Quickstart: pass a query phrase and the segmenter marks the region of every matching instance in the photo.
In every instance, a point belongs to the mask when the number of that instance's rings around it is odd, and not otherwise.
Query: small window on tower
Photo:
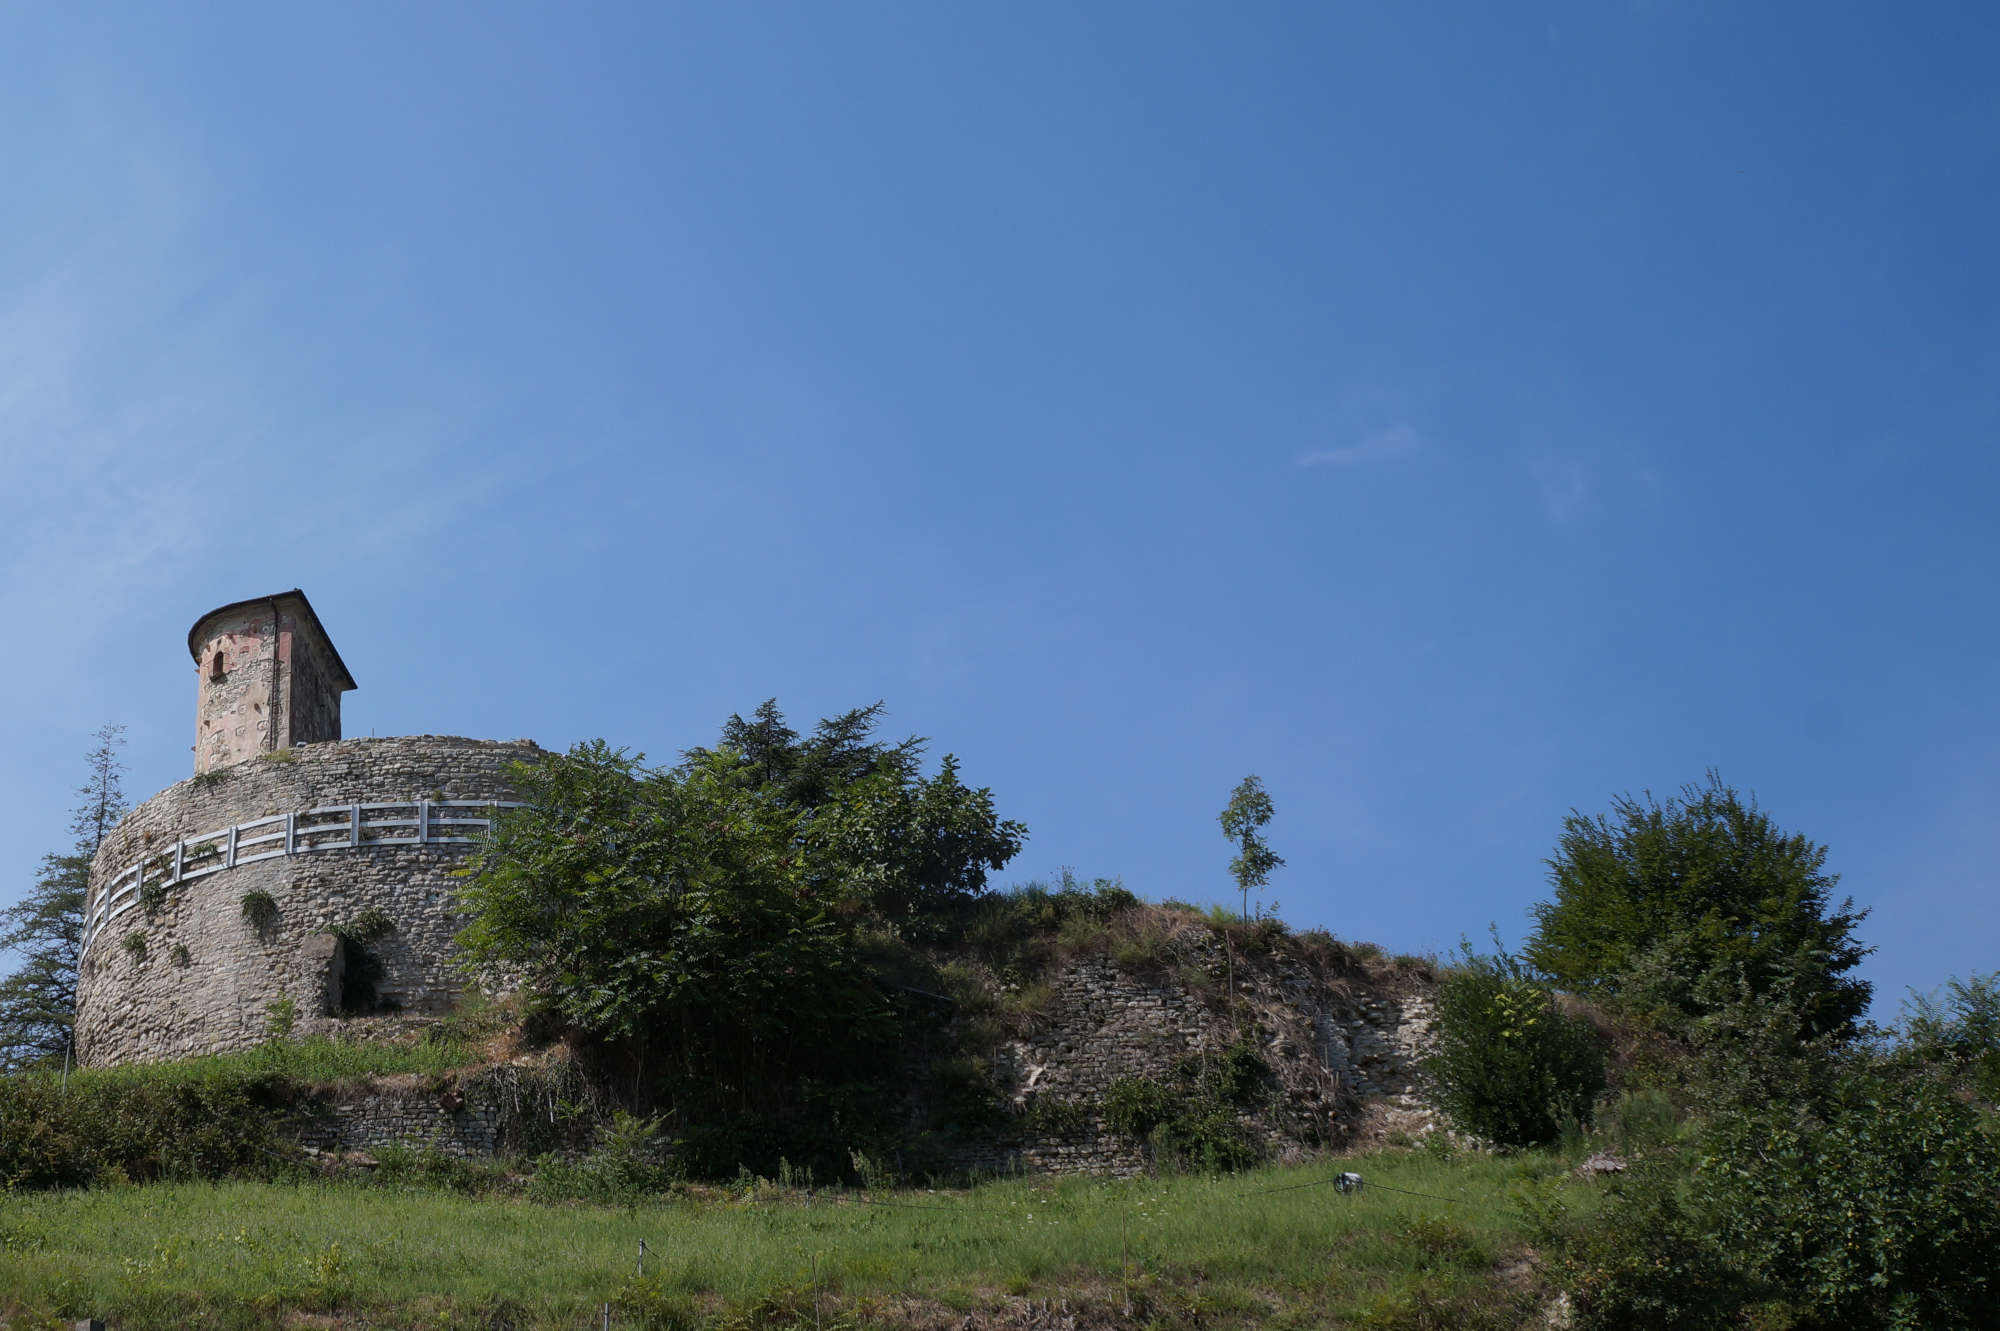
[[[210,680],[220,680],[225,677],[224,660],[224,655],[221,650],[217,650],[212,657],[210,675]]]

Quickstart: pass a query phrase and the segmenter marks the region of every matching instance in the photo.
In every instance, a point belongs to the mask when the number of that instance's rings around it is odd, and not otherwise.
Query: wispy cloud
[[[1353,444],[1303,453],[1296,460],[1299,466],[1334,466],[1345,467],[1380,463],[1411,455],[1421,450],[1424,445],[1424,438],[1414,427],[1407,424],[1398,424],[1369,436]]]
[[[1543,512],[1551,522],[1562,524],[1660,502],[1665,496],[1666,478],[1643,452],[1616,439],[1589,444],[1544,447],[1525,455],[1523,460],[1531,476]]]
[[[1581,465],[1573,460],[1545,462],[1537,467],[1537,482],[1545,512],[1555,523],[1567,522],[1591,502],[1591,484]]]

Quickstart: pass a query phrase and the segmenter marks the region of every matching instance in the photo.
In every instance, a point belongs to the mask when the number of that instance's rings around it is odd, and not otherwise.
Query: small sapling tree
[[[1228,804],[1218,817],[1225,835],[1236,845],[1238,852],[1229,867],[1241,895],[1241,917],[1249,920],[1249,892],[1268,884],[1271,872],[1285,863],[1262,838],[1261,829],[1268,825],[1274,814],[1273,802],[1255,774],[1245,777],[1236,787]]]

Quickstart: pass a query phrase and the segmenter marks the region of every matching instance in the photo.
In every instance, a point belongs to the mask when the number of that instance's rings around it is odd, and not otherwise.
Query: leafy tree
[[[1458,1127],[1504,1145],[1529,1145],[1554,1141],[1569,1123],[1585,1123],[1605,1082],[1605,1056],[1588,1021],[1563,1012],[1548,986],[1504,949],[1492,956],[1476,955],[1466,945],[1460,963],[1440,976],[1434,1024],[1436,1046],[1426,1066],[1437,1087],[1438,1104]]]
[[[86,755],[87,777],[69,827],[74,841],[69,852],[45,855],[33,883],[17,903],[0,912],[0,951],[13,950],[21,960],[13,973],[0,980],[0,1069],[14,1069],[42,1060],[61,1057],[69,1047],[74,1014],[82,923],[91,863],[100,844],[128,810],[122,788],[122,726],[106,724],[93,734],[94,746]]]
[[[471,922],[460,937],[470,966],[513,972],[550,1012],[642,1068],[667,1109],[715,1138],[681,1153],[727,1173],[740,1161],[831,1160],[846,1168],[846,1148],[893,1117],[894,1101],[879,1090],[900,1066],[907,1037],[942,1018],[935,1005],[896,980],[908,958],[884,953],[894,939],[957,927],[987,878],[1016,853],[1026,829],[996,817],[990,791],[965,787],[950,756],[930,779],[919,773],[920,739],[885,745],[872,739],[880,704],[828,720],[802,739],[767,702],[750,722],[732,716],[718,747],[690,749],[678,766],[662,770],[598,740],[516,772],[525,807],[502,818],[462,894]]]
[[[1705,785],[1685,787],[1678,799],[1619,797],[1608,816],[1570,813],[1549,868],[1555,897],[1534,907],[1537,927],[1524,952],[1529,962],[1562,986],[1608,997],[1670,1029],[1714,1016],[1720,996],[1786,997],[1805,1033],[1848,1033],[1868,1005],[1872,986],[1847,974],[1870,952],[1853,934],[1866,915],[1850,898],[1831,904],[1838,877],[1825,872],[1826,847],[1778,829],[1769,816],[1710,772]]]
[[[1262,838],[1261,831],[1274,817],[1274,806],[1259,777],[1253,774],[1244,778],[1233,791],[1231,799],[1219,817],[1224,835],[1237,845],[1238,851],[1229,868],[1242,896],[1242,918],[1249,919],[1248,894],[1252,888],[1261,888],[1268,883],[1271,872],[1285,863]]]
[[[782,1079],[783,1065],[835,1046],[879,1017],[880,1003],[811,886],[813,868],[793,837],[798,816],[733,783],[725,757],[709,756],[678,770],[651,769],[599,740],[517,772],[525,809],[502,819],[464,895],[472,919],[460,939],[473,963],[512,967],[566,1022],[603,1037],[672,1046],[683,1078],[743,1101]]]
[[[925,742],[914,735],[892,745],[874,740],[874,729],[885,707],[882,701],[819,721],[811,737],[803,737],[787,724],[774,699],[768,699],[757,708],[750,722],[735,714],[724,724],[718,749],[693,748],[683,758],[694,764],[721,753],[731,755],[724,766],[777,802],[800,812],[810,812],[831,801],[844,788],[870,777],[885,777],[900,783],[915,779]]]
[[[1920,1061],[1942,1065],[1958,1072],[1983,1099],[2000,1102],[2000,971],[1982,975],[1974,974],[1965,980],[1949,979],[1941,992],[1929,994],[1912,993],[1906,1005],[1905,1033],[1910,1050]]]
[[[989,872],[1003,868],[1019,851],[1027,831],[1022,823],[997,818],[990,789],[964,786],[955,756],[946,754],[936,777],[919,775],[925,741],[915,735],[891,745],[873,739],[882,702],[819,721],[812,736],[803,738],[786,724],[773,699],[764,702],[749,723],[735,715],[724,725],[719,748],[689,750],[685,762],[755,792],[758,799],[795,816],[792,832],[808,869],[819,874],[811,886],[815,894],[846,915],[869,913],[892,928],[929,935],[957,924],[961,907],[984,892]]]

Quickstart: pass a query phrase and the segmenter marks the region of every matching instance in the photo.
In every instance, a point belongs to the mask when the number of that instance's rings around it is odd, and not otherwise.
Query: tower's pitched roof
[[[202,640],[201,629],[211,620],[226,613],[256,606],[294,601],[304,620],[318,633],[330,656],[332,671],[341,685],[340,692],[351,691],[358,687],[301,588],[295,588],[288,591],[234,602],[215,608],[197,619],[189,631],[188,644],[191,657],[199,664]]]

